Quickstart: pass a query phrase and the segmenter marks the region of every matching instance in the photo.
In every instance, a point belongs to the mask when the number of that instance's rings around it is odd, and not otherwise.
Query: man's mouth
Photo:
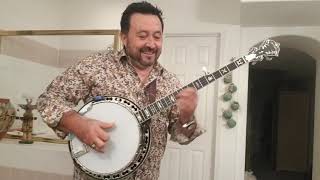
[[[143,48],[141,51],[142,53],[148,55],[152,55],[156,54],[156,51],[149,48]]]
[[[156,53],[152,52],[142,52],[143,54],[150,55],[154,55]]]
[[[154,51],[142,51],[142,55],[143,54],[146,56],[153,56],[157,53]]]

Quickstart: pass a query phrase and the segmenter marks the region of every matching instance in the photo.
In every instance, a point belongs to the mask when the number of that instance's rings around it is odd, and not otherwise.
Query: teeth
[[[153,55],[155,53],[151,52],[153,53],[149,52],[143,52],[144,54]]]

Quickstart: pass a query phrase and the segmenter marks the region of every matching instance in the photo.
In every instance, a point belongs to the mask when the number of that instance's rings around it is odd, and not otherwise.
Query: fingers
[[[194,113],[197,106],[198,101],[198,97],[195,88],[187,88],[178,93],[177,98],[176,96],[177,102],[176,100],[178,110],[180,114],[179,119],[182,123],[182,124],[189,120]]]
[[[107,142],[108,141],[110,137],[108,133],[102,129],[100,128],[101,129],[97,129],[97,132],[98,138],[102,140],[103,142]]]
[[[184,109],[184,106],[191,106],[191,109],[197,106],[198,97],[195,88],[187,88],[178,93],[176,97],[177,101],[177,105],[183,109]]]
[[[115,125],[115,123],[114,122],[110,122],[110,123],[100,121],[99,124],[101,128],[105,129],[109,129],[114,127]]]
[[[183,89],[180,93],[179,92],[176,96],[177,99],[186,98],[197,98],[197,93],[195,92],[197,92],[195,88],[188,87],[190,88]]]
[[[94,140],[92,144],[94,144],[94,147],[90,146],[97,151],[102,152],[104,152],[104,147],[105,149],[106,144],[110,138],[110,135],[103,129],[99,127],[99,128],[96,129],[95,133],[96,133],[95,137],[93,137]]]
[[[94,143],[96,147],[94,148],[95,150],[100,152],[104,152],[104,147],[105,149],[106,144],[110,138],[110,135],[104,130],[109,129],[114,127],[114,123],[108,123],[100,121],[98,121],[98,128],[96,128],[96,130],[97,138],[96,138]]]
[[[93,148],[91,145],[91,147],[97,151],[102,152],[104,152],[104,148],[106,144],[106,142],[102,141],[102,140],[98,138],[91,144],[94,144]]]
[[[108,123],[100,121],[93,119],[87,118],[86,123],[84,127],[85,129],[80,135],[82,141],[93,149],[99,152],[104,152],[104,151],[106,144],[110,138],[110,134],[105,130],[114,127],[114,123]]]

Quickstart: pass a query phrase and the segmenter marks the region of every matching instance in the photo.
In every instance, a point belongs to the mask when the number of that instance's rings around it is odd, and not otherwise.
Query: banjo
[[[227,65],[212,73],[208,73],[196,80],[172,93],[150,104],[143,108],[138,107],[135,103],[123,97],[111,96],[99,96],[95,97],[89,102],[84,105],[78,112],[87,117],[97,119],[102,121],[106,118],[115,120],[116,127],[109,131],[110,135],[110,139],[105,146],[104,153],[98,152],[82,142],[74,134],[69,134],[69,147],[70,153],[75,165],[88,175],[96,179],[115,180],[125,178],[132,174],[144,161],[149,151],[151,131],[147,122],[155,115],[175,104],[175,95],[187,87],[192,87],[198,90],[209,84],[246,63],[261,61],[265,58],[268,60],[279,55],[280,48],[280,44],[272,40],[268,39],[263,41],[260,45],[255,47],[250,50],[249,54],[233,61]]]

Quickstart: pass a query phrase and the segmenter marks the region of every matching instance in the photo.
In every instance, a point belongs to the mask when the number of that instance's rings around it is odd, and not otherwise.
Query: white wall
[[[62,0],[55,0],[57,1],[49,0],[25,0],[21,1],[13,0],[0,0],[0,30],[27,30],[50,29],[61,29],[61,26],[63,18],[61,13]],[[58,39],[56,38],[43,37],[38,41],[45,42],[53,46],[58,47],[60,43]],[[32,37],[36,39],[38,38]]]
[[[0,0],[0,28],[4,30],[10,30],[43,29],[59,29],[61,26],[62,17],[60,12],[60,8],[62,5],[62,0],[51,1],[53,0],[26,0],[22,1],[12,0]]]

